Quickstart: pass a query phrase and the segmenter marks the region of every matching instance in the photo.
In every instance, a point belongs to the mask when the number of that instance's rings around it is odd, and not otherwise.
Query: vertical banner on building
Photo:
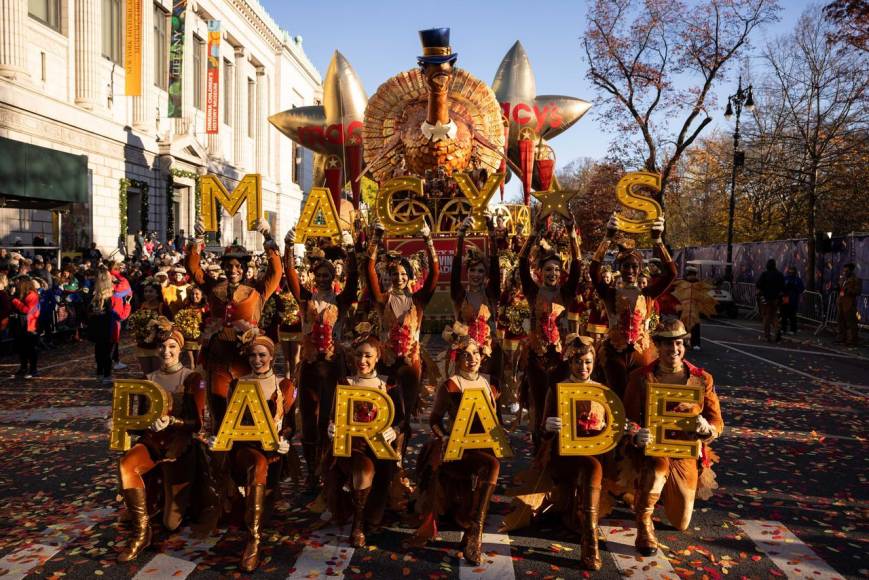
[[[125,96],[140,96],[142,89],[142,42],[143,38],[142,21],[143,0],[127,0],[125,18],[125,44],[124,57],[125,79]]]
[[[220,67],[220,46],[221,30],[220,21],[214,20],[208,22],[208,39],[207,48],[208,52],[206,90],[206,134],[217,134],[219,130],[219,89]]]
[[[183,54],[185,38],[185,19],[187,4],[187,0],[173,0],[171,39],[169,54],[168,113],[168,117],[173,118],[182,117],[183,77]]]

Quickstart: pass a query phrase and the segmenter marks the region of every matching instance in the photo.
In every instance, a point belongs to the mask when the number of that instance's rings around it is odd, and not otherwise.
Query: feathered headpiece
[[[643,263],[643,256],[636,248],[636,240],[629,238],[623,238],[616,241],[619,251],[616,257],[616,262],[619,263],[633,257],[642,265]]]
[[[241,346],[243,354],[249,354],[252,349],[256,346],[265,346],[273,357],[275,349],[274,342],[257,327],[253,326],[237,336],[237,339]]]
[[[160,344],[170,339],[174,339],[178,343],[179,347],[183,347],[185,341],[183,335],[180,330],[176,328],[170,320],[163,316],[160,316],[148,322],[147,328],[148,332],[148,338],[146,342],[150,344]]]
[[[360,345],[368,341],[373,335],[374,327],[369,321],[361,321],[353,328],[354,336],[351,344],[354,349]]]
[[[591,351],[594,355],[594,341],[591,337],[580,335],[576,333],[570,333],[564,340],[564,347],[563,356],[564,360],[569,360],[578,353],[582,352],[591,347]]]
[[[465,350],[472,344],[476,345],[482,354],[488,356],[490,353],[490,349],[482,345],[469,334],[469,326],[457,321],[451,325],[445,327],[442,333],[442,337],[450,346],[450,359],[454,360],[458,352]]]

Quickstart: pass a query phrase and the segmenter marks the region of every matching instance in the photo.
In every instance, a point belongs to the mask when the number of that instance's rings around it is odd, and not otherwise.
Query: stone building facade
[[[0,198],[0,245],[12,245],[17,238],[27,246],[36,234],[56,244],[61,229],[63,250],[72,251],[96,243],[106,256],[138,230],[156,231],[162,239],[179,230],[191,233],[195,220],[197,175],[218,174],[229,191],[247,173],[262,174],[264,215],[279,234],[295,224],[310,177],[309,157],[268,123],[267,116],[292,107],[316,104],[321,97],[321,77],[303,52],[302,39],[282,31],[256,0],[189,0],[186,9],[181,117],[168,118],[168,66],[172,0],[0,0],[0,137],[8,144],[23,143],[87,157],[87,201],[67,205],[55,213],[40,209],[13,209]],[[142,96],[124,96],[124,1],[142,1]],[[205,118],[208,21],[221,21],[219,104],[219,133],[206,135]],[[244,231],[244,212],[221,220],[222,244],[237,240],[253,249],[257,236]]]

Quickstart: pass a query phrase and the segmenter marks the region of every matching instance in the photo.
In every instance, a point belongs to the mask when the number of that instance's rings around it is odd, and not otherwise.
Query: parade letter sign
[[[350,457],[352,450],[352,437],[362,437],[378,459],[389,460],[399,460],[400,456],[392,446],[387,443],[382,434],[384,430],[391,426],[395,415],[394,405],[390,397],[378,388],[372,387],[339,385],[336,391],[335,422],[335,435],[333,441],[333,452],[336,457]],[[356,420],[356,405],[372,405],[373,417],[368,421]]]
[[[309,194],[296,227],[296,243],[302,244],[310,237],[332,237],[335,241],[340,240],[341,234],[338,211],[328,188],[314,187]]]
[[[616,394],[605,386],[593,383],[558,383],[557,388],[557,409],[562,422],[562,428],[559,434],[559,456],[583,456],[604,454],[615,448],[623,433],[625,422],[625,410],[622,402]],[[580,436],[577,432],[578,419],[576,411],[578,401],[592,401],[601,404],[606,413],[606,423],[602,432],[593,436]]]
[[[240,380],[233,392],[219,430],[212,446],[213,451],[229,451],[235,441],[242,441],[259,442],[265,451],[273,451],[278,448],[279,440],[277,430],[265,398],[257,382]],[[253,421],[252,425],[242,424],[247,411]]]
[[[114,380],[112,407],[112,422],[109,449],[115,451],[127,451],[131,445],[130,431],[138,431],[148,429],[157,418],[161,417],[171,408],[171,397],[167,391],[152,381],[133,379]],[[138,405],[139,410],[146,408],[145,412],[141,414],[132,414],[132,396],[142,397],[146,402],[145,406]]]
[[[201,198],[201,215],[205,231],[217,231],[217,222],[218,204],[222,205],[230,215],[235,215],[239,210],[243,202],[247,201],[246,208],[247,228],[252,231],[256,229],[257,222],[262,214],[262,197],[261,178],[260,174],[246,174],[230,194],[216,175],[208,174],[200,178]]]
[[[644,233],[650,231],[652,222],[663,214],[663,210],[658,202],[646,195],[639,193],[638,189],[642,187],[650,188],[657,192],[661,192],[661,178],[660,174],[648,172],[630,172],[621,178],[616,187],[616,196],[619,203],[624,207],[645,213],[645,219],[637,219],[618,216],[619,230],[628,233]]]
[[[513,453],[506,434],[498,422],[494,407],[488,392],[481,388],[469,388],[463,392],[461,401],[451,431],[447,448],[444,454],[444,461],[460,460],[465,449],[491,449],[497,458],[512,457]],[[483,427],[483,433],[471,433],[475,417]]]
[[[701,443],[696,440],[673,439],[667,436],[667,431],[683,431],[687,433],[696,433],[697,417],[700,413],[702,397],[702,386],[676,385],[649,383],[647,389],[646,412],[646,426],[652,431],[653,441],[645,449],[646,456],[681,458],[696,458],[700,457]]]

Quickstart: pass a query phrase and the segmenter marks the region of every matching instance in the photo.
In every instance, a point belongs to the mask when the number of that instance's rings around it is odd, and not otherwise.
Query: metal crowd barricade
[[[756,297],[756,288],[755,284],[746,282],[738,282],[734,284],[732,296],[736,305],[742,308],[749,310],[748,318],[755,318],[759,315]]]
[[[800,297],[797,314],[799,318],[811,322],[817,326],[813,334],[817,334],[827,325],[829,307],[828,302],[821,293],[814,291],[804,291]]]

